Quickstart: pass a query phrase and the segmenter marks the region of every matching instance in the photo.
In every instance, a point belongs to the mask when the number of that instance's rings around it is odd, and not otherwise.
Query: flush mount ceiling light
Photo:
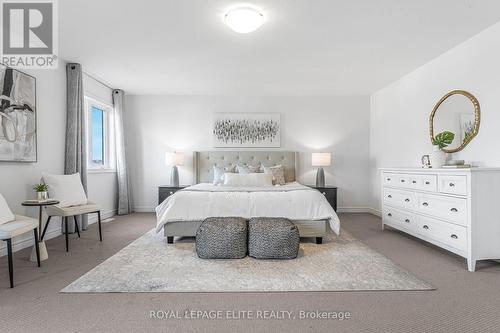
[[[254,31],[262,25],[264,21],[264,17],[262,13],[255,9],[250,7],[240,7],[229,10],[224,16],[224,23],[228,26],[233,30],[239,33],[249,33]]]

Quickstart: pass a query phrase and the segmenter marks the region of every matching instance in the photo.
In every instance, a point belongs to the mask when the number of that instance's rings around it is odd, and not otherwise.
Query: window
[[[88,146],[88,168],[92,170],[114,170],[114,152],[113,129],[113,115],[111,106],[93,99],[89,97],[85,97],[85,104],[88,115],[88,120],[87,124],[88,128]]]

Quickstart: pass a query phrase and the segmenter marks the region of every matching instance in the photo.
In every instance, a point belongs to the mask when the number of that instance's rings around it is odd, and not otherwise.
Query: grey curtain
[[[118,183],[118,215],[125,215],[133,212],[132,201],[132,194],[127,169],[125,145],[125,139],[123,123],[124,109],[124,92],[116,88],[113,92],[114,115],[115,133],[116,159],[116,164]]]
[[[67,114],[66,133],[65,156],[65,174],[69,174],[80,173],[81,179],[86,194],[87,192],[87,160],[86,119],[84,107],[84,94],[82,72],[81,65],[76,63],[68,63],[66,66],[67,80]],[[77,218],[81,231],[88,228],[87,216],[85,215]],[[70,220],[68,226],[68,232],[75,232],[74,222]],[[64,233],[64,222],[62,228]]]

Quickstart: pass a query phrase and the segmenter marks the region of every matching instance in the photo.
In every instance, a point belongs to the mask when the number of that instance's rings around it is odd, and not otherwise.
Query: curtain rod
[[[83,73],[89,77],[103,85],[108,88],[112,90],[114,90],[116,89],[109,86],[109,85],[105,83],[101,80],[96,78],[96,77],[84,70],[83,69]]]

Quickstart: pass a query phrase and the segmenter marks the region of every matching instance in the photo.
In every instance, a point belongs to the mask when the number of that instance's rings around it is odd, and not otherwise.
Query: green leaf
[[[446,147],[453,142],[455,135],[455,134],[449,131],[443,131],[435,136],[433,140],[433,144],[439,146],[440,150]]]

